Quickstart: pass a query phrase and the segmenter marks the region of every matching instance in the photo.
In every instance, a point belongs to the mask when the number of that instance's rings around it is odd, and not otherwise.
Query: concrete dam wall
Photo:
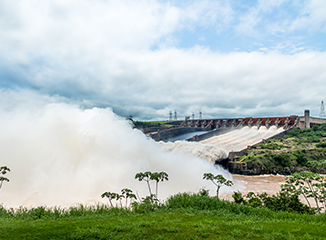
[[[167,129],[157,130],[157,132],[152,133],[148,135],[156,141],[166,140],[183,134],[200,131],[209,131],[207,133],[200,135],[187,139],[189,141],[201,141],[211,137],[225,133],[236,129],[240,129],[244,127],[258,127],[256,128],[264,127],[269,128],[275,126],[278,128],[289,129],[294,126],[298,125],[299,119],[297,116],[290,116],[288,117],[270,117],[254,118],[228,119],[214,119],[192,120],[187,119],[181,123],[179,127],[175,127]]]

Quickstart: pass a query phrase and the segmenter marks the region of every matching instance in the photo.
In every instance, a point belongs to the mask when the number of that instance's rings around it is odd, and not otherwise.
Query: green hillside
[[[265,143],[260,143],[253,148],[248,150],[245,156],[240,158],[239,161],[249,162],[250,161],[255,163],[262,167],[264,173],[271,173],[290,174],[294,172],[307,171],[322,173],[326,173],[326,124],[315,125],[310,129],[293,129],[286,134],[283,138],[271,139],[266,140]]]

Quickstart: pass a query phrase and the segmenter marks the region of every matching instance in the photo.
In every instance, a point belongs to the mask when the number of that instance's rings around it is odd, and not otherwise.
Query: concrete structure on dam
[[[283,127],[284,129],[288,129],[298,125],[299,121],[299,116],[290,116],[288,117],[266,117],[258,118],[260,117],[252,118],[221,119],[211,119],[191,120],[187,119],[178,126],[163,130],[155,132],[150,134],[150,137],[157,141],[163,140],[180,135],[192,132],[203,131],[209,131],[206,133],[187,140],[189,141],[200,141],[216,135],[224,133],[231,130],[247,126],[249,127],[256,126],[258,127],[265,126],[268,128],[271,126]]]
[[[311,117],[310,115],[310,111],[305,109],[304,116],[300,116],[298,120],[299,124],[298,127],[301,129],[308,129],[313,125],[317,124],[318,125],[325,123],[326,123],[326,119],[324,118]]]
[[[206,119],[187,119],[179,123],[181,124],[168,129],[160,130],[156,130],[156,132],[151,133],[150,137],[157,141],[164,140],[180,135],[192,132],[203,131],[208,131],[206,133],[186,140],[190,141],[200,141],[216,135],[224,133],[231,130],[247,126],[250,127],[256,126],[259,129],[262,125],[269,129],[271,126],[282,127],[285,131],[296,127],[302,129],[309,129],[312,125],[326,123],[326,119],[322,118],[311,117],[309,109],[304,111],[304,116],[291,116],[269,117],[257,117],[235,118]]]

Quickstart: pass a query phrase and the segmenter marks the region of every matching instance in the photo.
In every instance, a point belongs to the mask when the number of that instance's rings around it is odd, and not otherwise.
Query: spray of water
[[[164,151],[174,153],[184,154],[199,157],[208,161],[214,162],[218,159],[223,159],[227,157],[229,152],[234,151],[239,151],[245,149],[249,145],[253,145],[259,142],[263,139],[267,139],[283,131],[283,128],[277,128],[273,126],[268,129],[264,126],[263,126],[258,129],[257,127],[244,127],[240,129],[235,129],[227,133],[215,136],[200,142],[189,142],[185,141],[167,142],[158,142]]]
[[[146,184],[134,179],[136,173],[142,171],[166,171],[169,175],[169,181],[160,184],[159,198],[163,199],[178,192],[192,191],[196,192],[204,186],[214,192],[214,186],[202,179],[203,173],[223,174],[228,179],[232,178],[230,174],[209,162],[200,158],[188,155],[164,152],[160,146],[141,132],[132,128],[129,122],[117,116],[109,109],[96,109],[82,110],[75,106],[61,103],[43,104],[26,104],[21,101],[9,107],[3,100],[0,107],[0,165],[10,167],[11,171],[7,176],[11,181],[3,186],[0,193],[0,203],[7,207],[27,206],[26,207],[43,205],[50,206],[69,206],[77,203],[88,204],[103,201],[100,196],[103,192],[108,191],[118,192],[125,187],[140,191],[138,195],[145,196],[147,192]],[[225,188],[221,190],[229,191]]]
[[[271,126],[268,130],[265,126],[261,126],[259,129],[255,126],[250,128],[248,127],[242,127],[244,128],[234,130],[225,134],[213,137],[202,141],[201,143],[206,144],[212,144],[220,147],[224,151],[228,153],[232,151],[239,151],[247,147],[255,144],[259,142],[263,139],[267,139],[283,131],[283,128],[278,128],[275,126]]]
[[[160,145],[165,152],[178,153],[176,154],[190,155],[198,157],[206,160],[211,162],[215,162],[218,159],[223,159],[227,157],[227,153],[223,150],[222,150],[220,146],[216,144],[203,144],[199,142],[175,141],[177,142],[164,142],[160,141],[158,144]]]

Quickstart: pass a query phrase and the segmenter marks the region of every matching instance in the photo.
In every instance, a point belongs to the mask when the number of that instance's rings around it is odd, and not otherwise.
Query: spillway
[[[268,129],[263,126],[258,129],[257,127],[244,127],[240,129],[235,129],[229,132],[209,138],[199,142],[192,142],[182,141],[170,142],[166,143],[162,141],[158,143],[164,151],[169,152],[185,155],[190,155],[202,158],[208,161],[214,162],[218,159],[222,159],[227,157],[229,152],[234,151],[238,151],[242,150],[259,142],[263,140],[271,137],[284,131],[284,129],[273,126]]]
[[[230,132],[221,135],[215,136],[205,140],[201,141],[201,143],[206,144],[212,144],[220,147],[224,151],[228,153],[232,151],[239,151],[246,148],[247,146],[251,146],[258,143],[264,139],[267,139],[271,137],[284,131],[284,129],[273,126],[268,129],[263,126],[259,128],[255,127],[244,127],[240,129],[236,129]]]

